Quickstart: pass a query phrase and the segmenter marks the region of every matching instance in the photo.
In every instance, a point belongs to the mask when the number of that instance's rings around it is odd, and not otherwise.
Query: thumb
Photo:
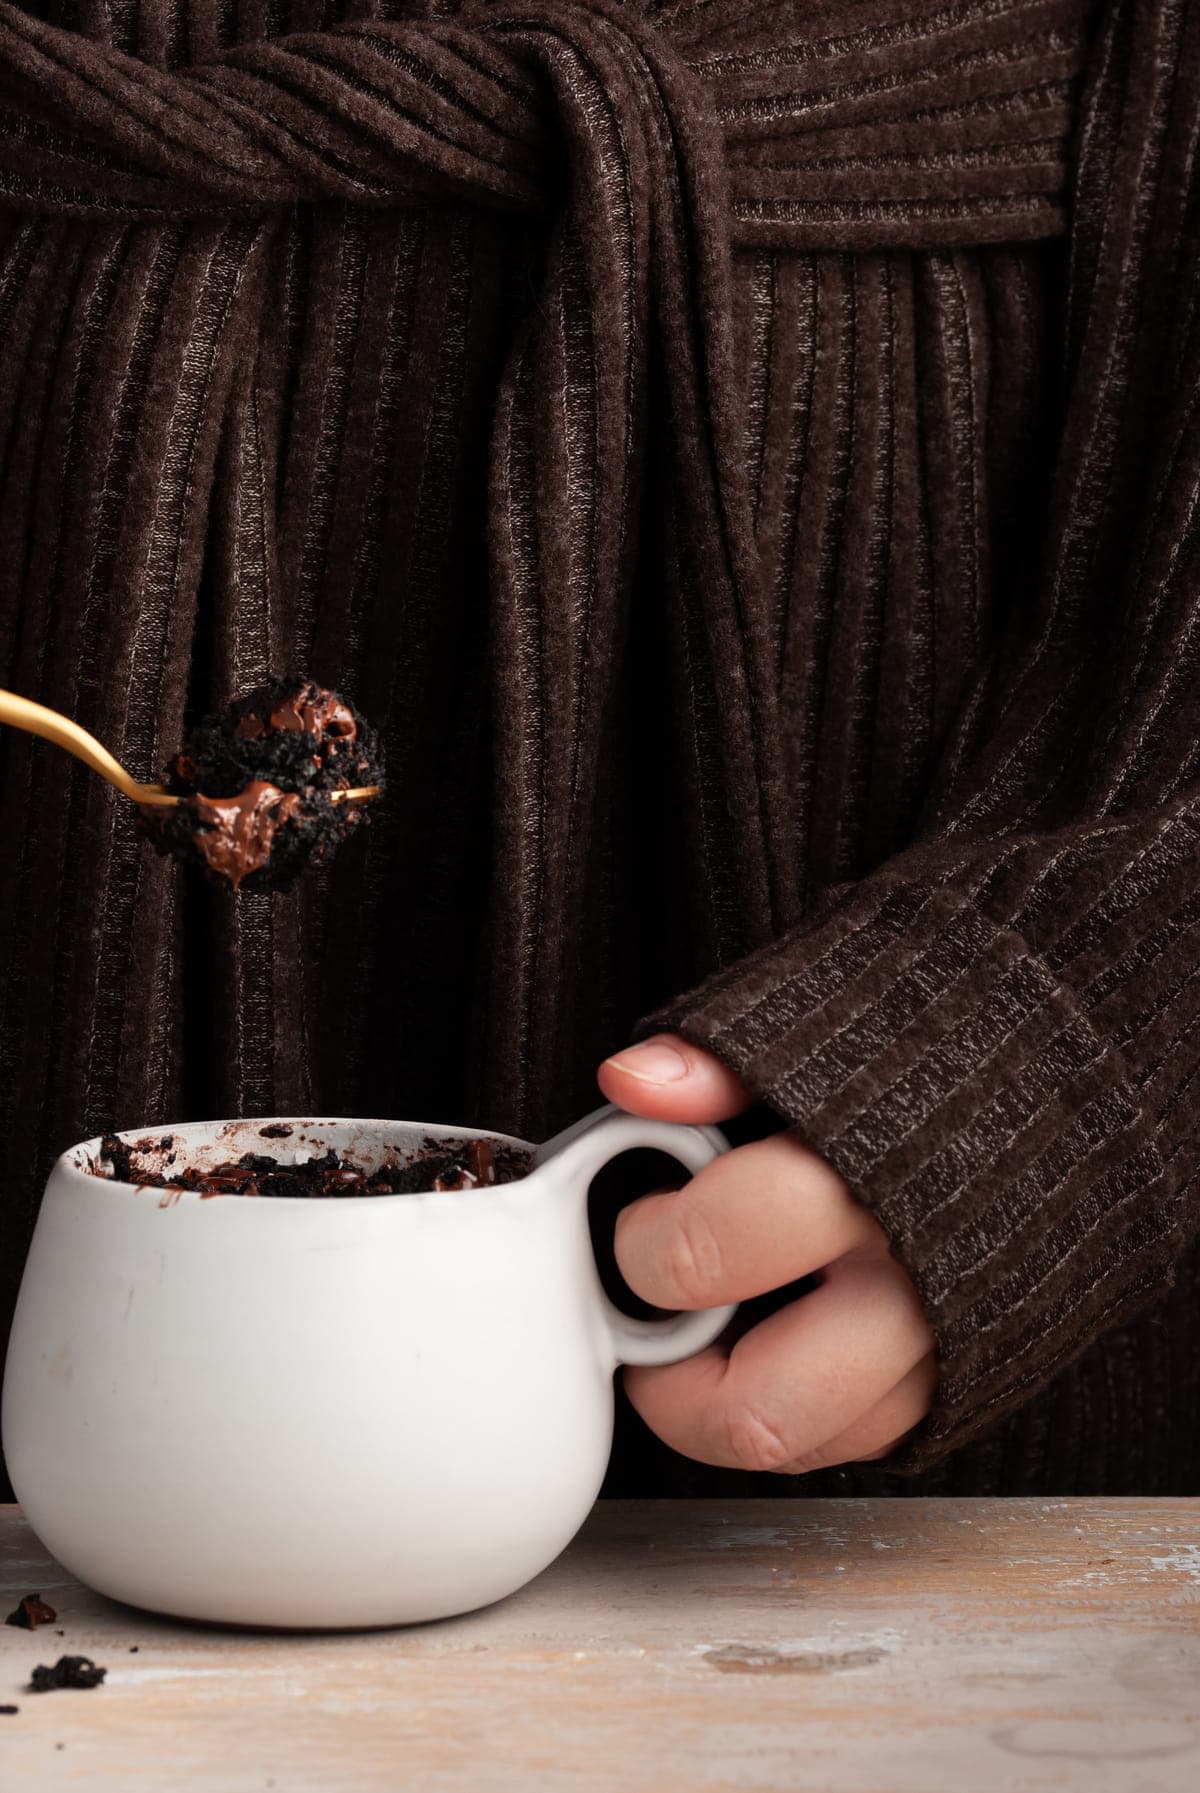
[[[709,1052],[672,1033],[656,1034],[603,1060],[596,1077],[604,1097],[628,1112],[646,1117],[702,1124],[718,1122],[735,1116],[751,1105],[754,1098],[735,1073]]]

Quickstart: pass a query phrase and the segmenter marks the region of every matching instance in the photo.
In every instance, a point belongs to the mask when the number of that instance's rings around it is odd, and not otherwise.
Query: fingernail
[[[653,1083],[665,1083],[679,1080],[687,1076],[690,1068],[687,1060],[677,1049],[660,1041],[648,1041],[625,1049],[605,1061],[638,1079]]]

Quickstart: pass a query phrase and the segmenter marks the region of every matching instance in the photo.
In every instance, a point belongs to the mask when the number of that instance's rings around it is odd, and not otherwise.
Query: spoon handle
[[[0,722],[48,740],[85,763],[124,795],[139,803],[160,805],[175,805],[179,798],[137,782],[104,746],[78,723],[56,711],[6,690],[0,690]]]
[[[82,761],[125,796],[142,805],[177,806],[183,799],[158,785],[143,784],[134,779],[96,738],[71,719],[54,710],[0,688],[0,722],[48,740]],[[379,795],[379,785],[335,790],[331,794],[332,801],[359,803]]]

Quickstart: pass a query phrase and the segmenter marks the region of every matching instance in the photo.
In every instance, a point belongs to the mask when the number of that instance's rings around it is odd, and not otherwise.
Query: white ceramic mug
[[[586,1220],[589,1181],[610,1158],[633,1147],[656,1147],[695,1173],[729,1145],[718,1130],[639,1119],[607,1106],[535,1148],[533,1172],[517,1181],[476,1190],[344,1199],[205,1197],[106,1180],[89,1173],[99,1141],[81,1143],[59,1158],[48,1181],[19,1295],[3,1383],[3,1440],[16,1493],[42,1544],[73,1573],[100,1592],[158,1612],[247,1625],[332,1628],[393,1624],[451,1615],[501,1599],[541,1572],[571,1539],[598,1495],[611,1447],[615,1366],[673,1362],[711,1343],[731,1317],[729,1307],[645,1322],[623,1316],[602,1293]],[[366,1168],[426,1138],[509,1137],[453,1127],[375,1120],[285,1121]],[[280,1150],[256,1119],[173,1126],[182,1159],[207,1169],[249,1150]]]

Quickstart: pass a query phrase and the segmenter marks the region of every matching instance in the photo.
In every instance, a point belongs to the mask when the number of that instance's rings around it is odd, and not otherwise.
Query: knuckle
[[[741,1403],[729,1409],[725,1421],[726,1442],[735,1467],[751,1472],[778,1471],[788,1468],[795,1460],[795,1452],[789,1448],[774,1426],[752,1405]]]
[[[699,1308],[712,1303],[715,1290],[719,1287],[723,1266],[723,1256],[719,1242],[710,1222],[693,1203],[682,1201],[677,1206],[673,1219],[663,1267],[668,1284],[681,1308]]]

